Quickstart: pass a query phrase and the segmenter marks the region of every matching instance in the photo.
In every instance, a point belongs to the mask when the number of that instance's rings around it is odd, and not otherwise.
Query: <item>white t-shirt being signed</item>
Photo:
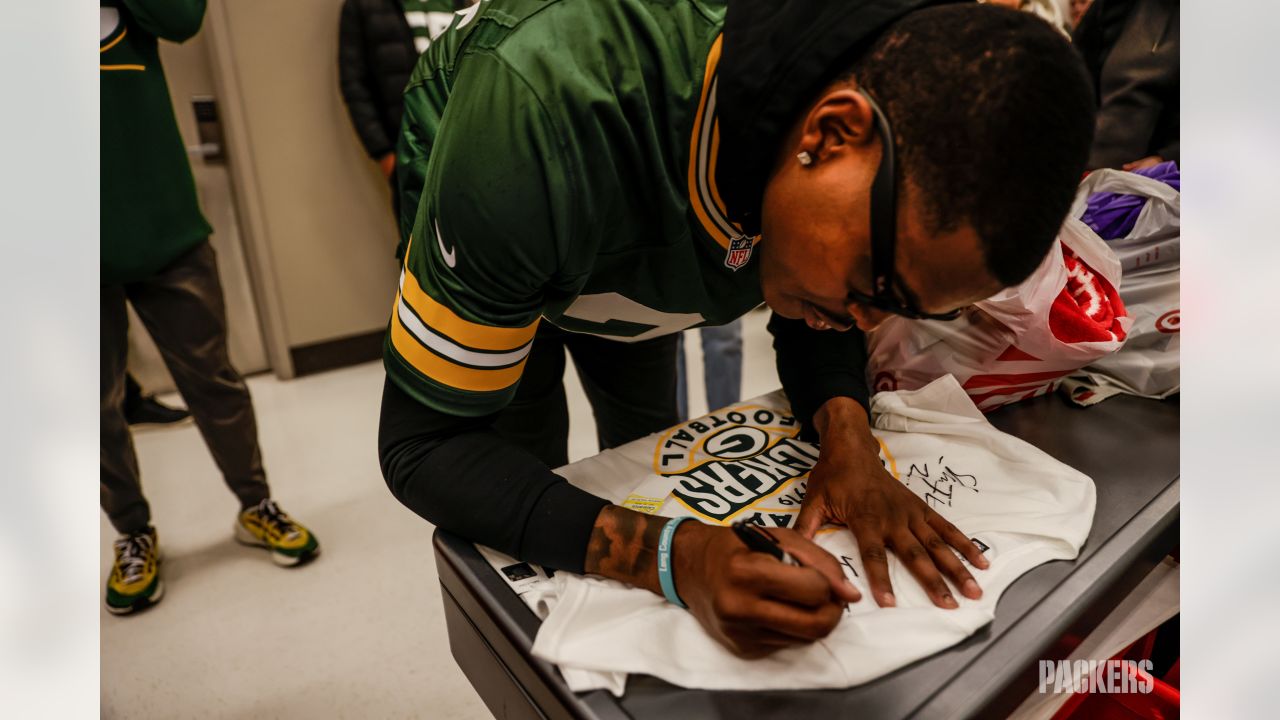
[[[892,553],[888,564],[898,607],[881,609],[871,599],[855,540],[845,528],[820,529],[816,542],[834,555],[863,595],[825,640],[751,661],[736,658],[703,631],[696,618],[652,593],[601,578],[544,572],[487,550],[485,554],[544,619],[533,647],[534,654],[559,665],[572,690],[607,688],[621,695],[627,673],[646,673],[683,687],[714,689],[840,688],[864,683],[959,642],[991,621],[1001,592],[1028,569],[1050,560],[1075,558],[1091,527],[1095,501],[1093,481],[1030,445],[993,428],[949,375],[919,390],[879,393],[871,400],[875,434],[881,445],[881,457],[890,472],[984,548],[991,565],[987,571],[970,568],[985,594],[974,602],[955,592],[959,609],[939,609]],[[800,430],[782,394],[776,391],[557,470],[570,482],[632,509],[669,516],[688,515],[708,523],[725,524],[742,519],[772,527],[792,525],[819,449],[794,437]]]

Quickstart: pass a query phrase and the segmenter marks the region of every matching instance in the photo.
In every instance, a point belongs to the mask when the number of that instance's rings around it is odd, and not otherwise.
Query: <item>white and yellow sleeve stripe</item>
[[[510,388],[519,380],[533,341],[539,318],[522,327],[502,327],[470,322],[427,294],[412,273],[402,271],[391,326],[390,339],[395,351],[419,373],[444,386],[469,392],[492,392]]]

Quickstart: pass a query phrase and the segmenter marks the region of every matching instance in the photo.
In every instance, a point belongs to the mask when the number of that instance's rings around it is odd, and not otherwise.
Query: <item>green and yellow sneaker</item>
[[[120,615],[128,614],[159,602],[163,595],[163,585],[159,573],[160,557],[157,542],[157,535],[153,526],[143,533],[122,536],[114,542],[115,560],[111,575],[108,580],[105,599],[107,610],[113,614]]]
[[[265,547],[272,551],[272,560],[280,566],[292,566],[308,561],[319,553],[319,545],[314,535],[304,526],[290,518],[274,501],[269,498],[263,500],[257,505],[241,512],[235,525],[235,539],[244,544]]]

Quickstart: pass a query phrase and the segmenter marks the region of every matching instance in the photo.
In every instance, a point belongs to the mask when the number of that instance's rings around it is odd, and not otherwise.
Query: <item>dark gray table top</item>
[[[609,718],[792,718],[797,717],[948,718],[1004,716],[1034,689],[1037,660],[1062,658],[1177,543],[1179,455],[1179,405],[1176,398],[1164,402],[1117,396],[1091,408],[1074,408],[1055,395],[1002,409],[989,417],[994,425],[1093,477],[1098,492],[1094,525],[1078,559],[1052,562],[1033,569],[1010,586],[1001,597],[994,621],[964,642],[867,684],[843,690],[769,692],[719,692],[682,689],[648,676],[631,676],[624,697],[616,700],[602,691],[576,696],[569,692],[552,666],[528,655],[539,622],[468,542],[439,531],[435,540],[442,582],[452,597],[469,596],[463,610],[475,620],[478,613],[487,616],[477,625],[498,633],[518,657],[503,661],[527,664],[521,685],[545,684],[534,696],[556,697],[570,715]]]

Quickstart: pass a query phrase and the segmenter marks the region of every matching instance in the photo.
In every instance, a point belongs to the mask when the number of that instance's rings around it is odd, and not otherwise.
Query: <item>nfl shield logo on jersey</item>
[[[752,239],[745,236],[740,236],[732,240],[727,252],[725,263],[726,267],[735,271],[747,264],[751,257],[753,246]]]

